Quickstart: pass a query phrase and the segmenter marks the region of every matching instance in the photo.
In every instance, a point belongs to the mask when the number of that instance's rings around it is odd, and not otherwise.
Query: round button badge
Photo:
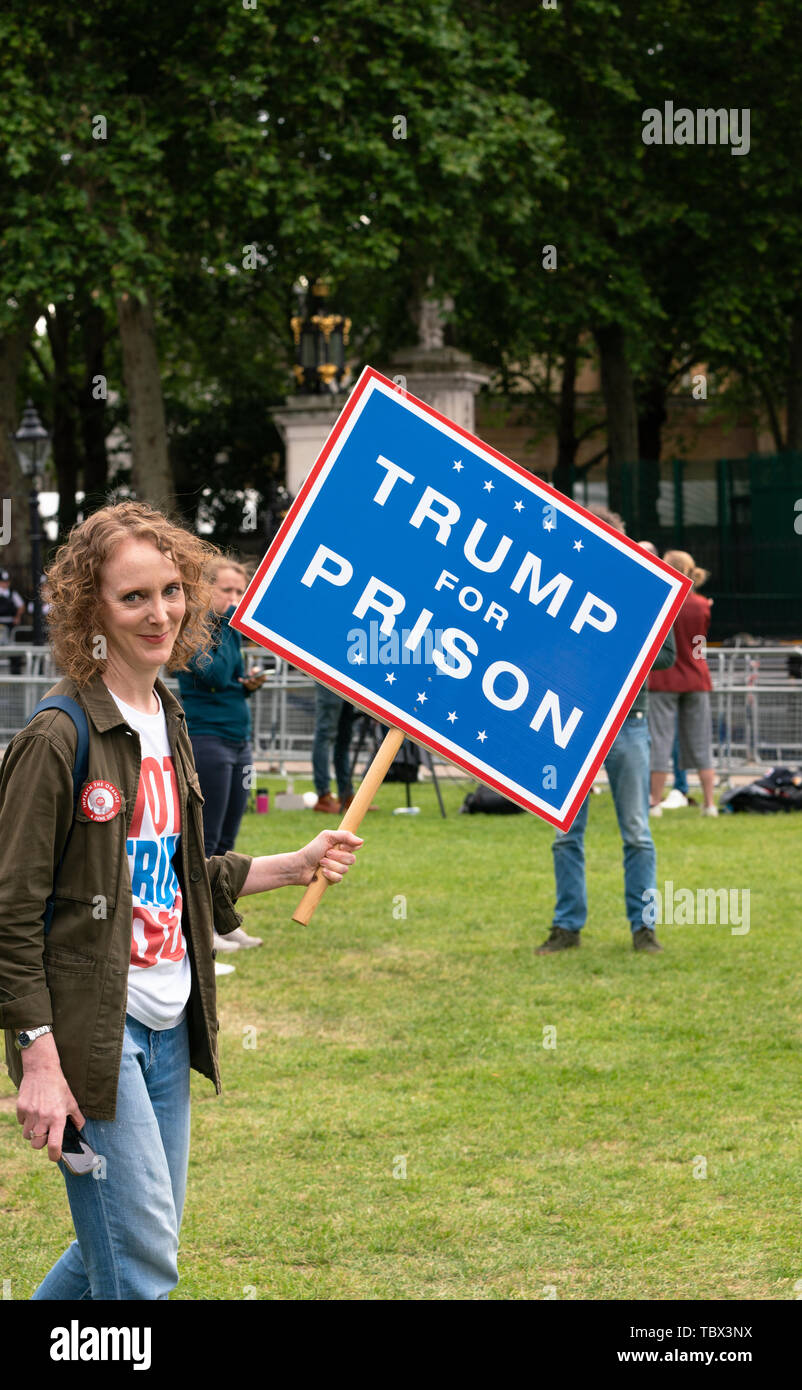
[[[82,791],[80,801],[81,808],[88,818],[97,822],[103,822],[108,821],[115,817],[121,808],[121,794],[113,784],[103,780],[96,780],[86,784]]]

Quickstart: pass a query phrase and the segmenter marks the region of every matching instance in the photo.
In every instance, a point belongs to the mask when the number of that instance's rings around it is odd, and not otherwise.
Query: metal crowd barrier
[[[707,659],[714,688],[712,698],[714,765],[721,776],[752,771],[772,764],[802,765],[802,646],[707,648]],[[291,763],[295,771],[310,765],[315,719],[315,681],[260,648],[246,649],[246,666],[257,661],[269,673],[265,685],[250,698],[255,759],[285,775]],[[5,747],[11,737],[26,721],[39,699],[57,680],[49,647],[0,646],[0,746]],[[178,694],[177,679],[167,676],[166,684]],[[446,760],[433,756],[435,762],[447,766]]]
[[[712,699],[714,756],[717,770],[726,775],[747,768],[786,764],[802,765],[802,646],[786,646],[708,648],[706,654],[714,689]]]

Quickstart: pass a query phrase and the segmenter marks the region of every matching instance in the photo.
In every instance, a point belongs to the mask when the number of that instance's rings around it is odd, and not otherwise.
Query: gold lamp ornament
[[[302,275],[295,286],[296,310],[290,319],[295,355],[294,371],[297,390],[302,393],[317,394],[340,391],[351,378],[351,369],[346,365],[345,350],[349,342],[351,319],[333,311],[327,302],[330,294],[330,284],[321,276],[311,281]]]

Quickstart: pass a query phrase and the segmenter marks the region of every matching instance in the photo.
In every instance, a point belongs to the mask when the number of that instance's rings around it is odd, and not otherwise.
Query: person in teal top
[[[248,698],[267,678],[255,668],[246,673],[241,648],[241,634],[228,622],[247,586],[247,573],[241,565],[222,556],[212,573],[215,639],[209,652],[194,654],[178,676],[180,696],[185,712],[204,803],[203,810],[205,856],[219,855],[234,847],[247,802],[253,758],[251,743],[251,722]],[[261,944],[260,938],[250,937],[240,928],[215,943],[219,950]]]
[[[235,610],[236,602],[222,609],[216,608],[216,642],[208,653],[195,653],[184,670],[178,672],[180,695],[186,714],[191,737],[209,736],[238,744],[251,742],[251,721],[247,698],[256,685],[245,683],[245,671],[241,648],[241,635],[228,621]],[[228,586],[228,576],[236,576],[243,592],[245,585],[232,565],[218,571],[214,594],[221,579]]]

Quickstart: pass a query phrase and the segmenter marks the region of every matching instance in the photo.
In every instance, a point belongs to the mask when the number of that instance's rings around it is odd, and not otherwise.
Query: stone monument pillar
[[[475,433],[475,398],[482,386],[490,380],[492,372],[472,360],[470,355],[458,349],[444,346],[444,312],[453,308],[453,301],[425,298],[421,303],[418,315],[419,342],[417,346],[400,350],[392,355],[389,367],[378,368],[411,394],[418,397],[471,433]]]
[[[286,487],[291,497],[295,497],[321,450],[348,397],[348,391],[335,394],[320,395],[302,394],[287,398],[283,408],[273,412],[273,418],[286,446]]]

